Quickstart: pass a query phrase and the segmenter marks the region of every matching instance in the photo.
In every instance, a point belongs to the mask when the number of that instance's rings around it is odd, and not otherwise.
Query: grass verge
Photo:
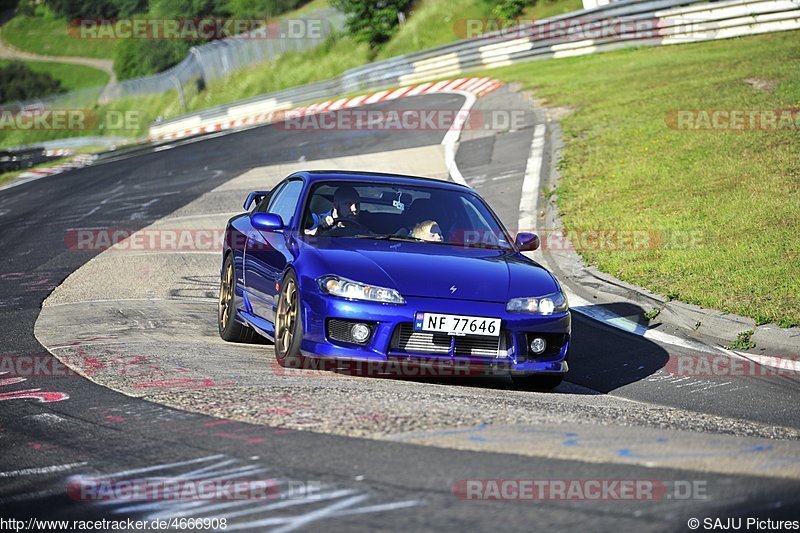
[[[611,53],[522,64],[491,72],[502,80],[522,82],[549,106],[568,107],[572,112],[562,120],[565,148],[557,199],[567,231],[606,230],[647,230],[666,236],[662,244],[636,250],[580,249],[588,263],[625,280],[686,302],[754,318],[758,324],[773,322],[785,327],[800,325],[800,159],[798,152],[799,127],[771,131],[681,130],[668,127],[666,117],[678,110],[793,110],[796,118],[800,112],[800,69],[790,67],[800,62],[800,32],[794,31],[730,40],[654,48],[630,49]]]
[[[42,55],[63,56],[75,56],[105,59],[113,59],[115,47],[118,41],[114,39],[81,39],[75,31],[68,31],[69,25],[67,20],[57,17],[45,6],[39,5],[36,11],[36,16],[18,14],[4,25],[0,31],[0,37],[9,44],[18,49]]]

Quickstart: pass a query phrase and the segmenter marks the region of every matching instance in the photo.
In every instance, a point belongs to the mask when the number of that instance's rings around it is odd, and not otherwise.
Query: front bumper
[[[304,290],[301,294],[304,335],[300,351],[304,357],[324,360],[335,359],[341,362],[367,363],[376,367],[383,365],[393,369],[434,368],[431,374],[458,375],[530,375],[537,374],[564,375],[568,369],[567,363],[571,326],[570,312],[549,316],[526,315],[505,312],[505,304],[495,303],[413,297],[406,297],[406,305],[392,305],[346,300],[329,296],[314,290]],[[488,354],[482,349],[477,356],[463,347],[475,338],[453,337],[440,337],[436,350],[426,351],[424,345],[416,344],[412,353],[398,344],[399,327],[407,333],[417,311],[502,318],[500,342],[497,354]],[[356,321],[368,324],[371,328],[371,334],[365,343],[345,342],[331,338],[328,326],[331,319]],[[548,348],[543,354],[534,355],[528,349],[530,334],[543,334],[548,340]],[[449,350],[441,342],[450,342]]]

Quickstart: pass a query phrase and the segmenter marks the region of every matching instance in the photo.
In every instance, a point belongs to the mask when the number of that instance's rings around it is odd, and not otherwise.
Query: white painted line
[[[336,110],[344,106],[345,104],[348,100],[347,98],[343,98],[336,101],[331,105],[329,109],[332,110]]]
[[[762,366],[767,366],[778,369],[787,371],[800,372],[800,360],[793,358],[768,356],[760,355],[728,350],[724,348],[719,349],[730,356],[756,363]]]
[[[454,80],[449,83],[444,87],[441,89],[443,92],[447,92],[455,90],[458,87],[464,82],[467,80],[464,78],[460,78]]]
[[[78,462],[66,464],[35,468],[28,468],[19,470],[0,472],[0,478],[7,478],[31,475],[39,475],[59,472],[71,470],[75,468],[87,465],[87,462]]]
[[[407,92],[408,92],[411,87],[401,87],[403,88],[396,89],[386,96],[385,100],[393,100],[398,98]]]
[[[61,417],[51,413],[40,413],[42,414],[30,415],[23,418],[29,419],[46,423],[58,423],[66,421]]]
[[[465,186],[469,186],[458,168],[455,160],[456,152],[456,145],[460,137],[462,127],[466,121],[460,120],[453,123],[443,138],[441,143],[444,147],[445,153],[445,162],[450,176],[455,182]],[[458,116],[462,117],[466,116],[476,101],[475,95],[470,92],[456,91],[451,91],[455,94],[459,94],[465,97],[465,101],[458,113]]]
[[[441,81],[436,83],[427,90],[427,92],[436,92],[440,91],[443,87],[449,83],[448,79],[445,81]]]
[[[701,343],[678,337],[664,332],[649,328],[635,321],[612,312],[604,307],[594,304],[576,294],[570,289],[562,284],[562,288],[567,297],[570,304],[570,310],[620,330],[640,336],[655,342],[677,346],[691,350],[709,353],[717,353],[714,349]]]
[[[365,101],[365,104],[370,104],[378,102],[383,97],[390,92],[388,91],[380,91],[367,98]]]
[[[519,208],[519,214],[518,231],[532,231],[535,226],[536,218],[537,201],[539,191],[545,141],[546,126],[543,124],[537,124],[534,129],[533,138],[529,155],[526,165],[521,194]]]
[[[471,91],[477,86],[486,81],[489,78],[471,78],[460,90]]]
[[[355,107],[361,104],[363,100],[365,100],[366,99],[368,95],[362,95],[351,98],[344,107]]]
[[[418,85],[406,94],[406,97],[411,96],[415,96],[420,94],[433,85],[431,82],[429,82],[419,85]]]

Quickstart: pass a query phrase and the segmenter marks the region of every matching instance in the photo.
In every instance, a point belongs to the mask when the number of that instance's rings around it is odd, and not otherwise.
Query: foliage
[[[501,0],[494,8],[492,12],[494,16],[500,19],[512,19],[520,16],[527,5],[535,3],[535,0],[531,1],[527,0]]]
[[[358,42],[368,43],[371,48],[376,48],[390,40],[397,30],[400,20],[404,18],[412,4],[412,0],[380,0],[376,1],[364,0],[331,0],[331,5],[345,14],[348,33]]]
[[[0,66],[0,102],[22,101],[64,92],[60,82],[45,72],[35,72],[22,63],[16,61],[4,66]]]
[[[47,4],[56,15],[70,20],[78,18],[104,18],[127,17],[135,13],[144,11],[147,7],[147,0],[48,0]]]

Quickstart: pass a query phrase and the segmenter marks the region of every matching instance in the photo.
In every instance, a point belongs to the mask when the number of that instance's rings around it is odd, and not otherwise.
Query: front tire
[[[530,390],[542,390],[542,391],[555,389],[557,387],[563,382],[564,377],[560,375],[553,376],[551,375],[530,375],[526,376],[512,376],[513,383],[518,387]]]
[[[220,336],[224,341],[246,343],[252,341],[255,333],[253,329],[240,323],[235,320],[236,310],[236,280],[233,262],[233,255],[229,254],[224,263],[221,277],[219,294],[218,315],[218,325]]]
[[[275,355],[278,363],[283,367],[298,368],[301,360],[300,349],[303,333],[302,321],[300,309],[299,287],[296,276],[293,271],[289,271],[284,278],[281,285],[276,314],[275,329]]]

